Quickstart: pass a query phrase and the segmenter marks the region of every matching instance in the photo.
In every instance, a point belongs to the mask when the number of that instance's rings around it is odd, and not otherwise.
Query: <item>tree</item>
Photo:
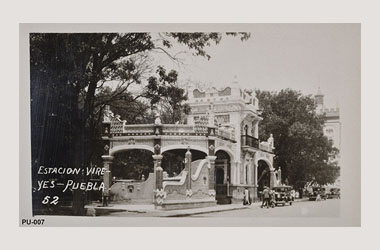
[[[151,33],[32,33],[30,37],[31,104],[32,130],[32,173],[34,186],[37,179],[36,172],[38,166],[42,165],[59,166],[58,165],[79,167],[84,168],[89,165],[96,141],[96,126],[103,103],[96,102],[97,92],[101,91],[105,82],[115,81],[119,83],[112,95],[114,99],[128,92],[128,87],[134,84],[139,84],[143,83],[144,70],[139,62],[146,53],[156,50],[162,51],[175,61],[177,59],[167,51],[176,43],[186,46],[192,54],[209,58],[205,48],[214,44],[218,44],[222,37],[222,33],[159,33],[159,39],[153,38]],[[73,195],[73,215],[84,215],[84,204],[83,193],[76,191]],[[249,33],[229,33],[228,35],[239,36],[243,40],[249,39]],[[77,176],[79,181],[84,177]]]
[[[316,113],[316,105],[314,99],[310,96],[304,96],[299,92],[289,89],[279,91],[280,93],[256,90],[256,94],[261,107],[263,120],[259,125],[260,139],[265,140],[272,133],[275,139],[275,167],[282,167],[282,179],[288,179],[289,183],[297,188],[303,187],[308,182],[313,180],[322,185],[329,183],[333,183],[339,175],[339,168],[336,163],[328,160],[337,154],[337,149],[332,147],[332,142],[327,139],[323,134],[323,126],[324,118]]]
[[[158,78],[154,76],[149,77],[148,82],[144,95],[150,102],[151,107],[153,110],[155,106],[160,111],[163,123],[173,124],[177,122],[181,122],[184,115],[189,114],[190,110],[189,105],[182,103],[188,99],[184,89],[177,87],[177,79],[178,75],[176,71],[172,70],[167,74],[165,69],[163,67],[159,66],[157,70]]]

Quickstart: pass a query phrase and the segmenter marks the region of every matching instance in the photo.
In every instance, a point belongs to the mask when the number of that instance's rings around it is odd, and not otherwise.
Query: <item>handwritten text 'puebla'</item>
[[[72,180],[68,180],[66,183],[64,188],[62,192],[64,192],[69,189],[70,191],[79,189],[84,191],[88,191],[95,190],[104,191],[104,184],[103,182],[99,183],[95,182],[75,182]],[[38,190],[36,191],[40,191],[42,189],[53,189],[58,185],[53,181],[38,181]]]

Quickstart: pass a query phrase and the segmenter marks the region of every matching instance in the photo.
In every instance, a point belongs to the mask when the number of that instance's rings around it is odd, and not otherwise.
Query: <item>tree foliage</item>
[[[182,121],[184,115],[188,114],[190,111],[190,107],[186,104],[182,103],[187,100],[187,96],[184,89],[177,87],[177,80],[178,76],[177,72],[173,70],[168,73],[166,71],[163,67],[159,66],[156,72],[158,76],[153,76],[149,77],[147,86],[144,92],[144,96],[149,100],[152,109],[155,107],[160,111],[163,123],[174,124]]]
[[[262,110],[263,121],[259,124],[260,138],[262,140],[267,139],[272,132],[275,139],[275,165],[282,168],[282,179],[288,179],[289,183],[298,188],[302,187],[308,182],[313,180],[322,185],[329,183],[333,183],[339,175],[339,168],[335,162],[330,160],[338,153],[337,149],[332,147],[332,142],[327,139],[323,134],[323,129],[324,117],[316,113],[316,105],[314,99],[310,96],[304,96],[299,92],[290,89],[286,89],[279,92],[255,91]]]

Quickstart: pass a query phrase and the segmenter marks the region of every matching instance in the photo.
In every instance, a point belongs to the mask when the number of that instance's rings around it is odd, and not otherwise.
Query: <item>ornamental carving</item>
[[[211,197],[215,197],[216,195],[216,191],[214,190],[209,190],[209,196]]]
[[[130,140],[132,139],[120,140],[111,140],[112,142],[112,147],[120,146],[125,145],[144,145],[152,147],[154,146],[153,143],[153,139],[142,139],[138,138],[140,139],[136,139]]]
[[[189,143],[187,139],[185,138],[184,138],[181,143],[181,144],[186,145],[190,144]]]
[[[191,189],[190,190],[186,190],[186,197],[187,199],[191,199],[191,198],[193,194],[193,193]]]
[[[161,204],[163,203],[164,199],[166,199],[167,194],[166,193],[163,189],[159,190],[161,189],[157,189],[155,192],[156,203],[160,205]]]
[[[129,145],[134,145],[136,143],[134,138],[130,138],[127,143]]]
[[[156,128],[155,131],[155,135],[159,135],[160,133],[159,128]]]

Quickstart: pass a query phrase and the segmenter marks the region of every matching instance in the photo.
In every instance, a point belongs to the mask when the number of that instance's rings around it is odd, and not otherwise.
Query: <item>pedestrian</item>
[[[290,192],[290,197],[291,195],[292,200],[295,200],[296,196],[296,193],[294,189],[293,188]]]
[[[266,207],[269,208],[270,196],[269,189],[265,186],[264,185],[263,196],[263,201],[261,207],[262,209],[264,206],[268,206]]]
[[[244,191],[243,205],[249,205],[251,204],[250,200],[250,196],[249,191],[246,187]]]
[[[269,191],[269,197],[270,195],[269,202],[269,206],[273,208],[275,207],[275,192],[273,189]]]

